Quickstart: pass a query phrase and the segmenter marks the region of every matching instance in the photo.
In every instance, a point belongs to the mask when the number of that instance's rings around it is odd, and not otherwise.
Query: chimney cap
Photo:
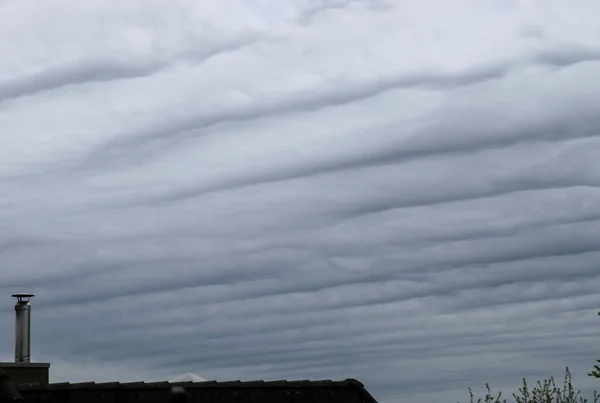
[[[30,298],[34,297],[34,294],[26,293],[16,293],[11,295],[19,300],[17,301],[19,302],[29,302]]]

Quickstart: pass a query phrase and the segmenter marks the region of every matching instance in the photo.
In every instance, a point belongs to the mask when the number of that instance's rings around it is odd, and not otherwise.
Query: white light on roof
[[[207,381],[207,380],[195,374],[188,372],[171,379],[169,382],[203,382]]]

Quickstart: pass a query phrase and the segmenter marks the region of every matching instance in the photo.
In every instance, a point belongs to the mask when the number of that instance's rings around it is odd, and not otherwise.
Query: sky
[[[120,0],[4,0],[0,2],[0,286],[0,360],[13,361],[13,292],[32,292],[32,361],[50,362],[52,382],[165,380],[187,372],[214,380],[359,379],[380,403],[468,401],[468,386],[481,395],[486,383],[510,396],[525,377],[531,382],[553,376],[560,381],[568,365],[576,386],[587,391],[600,383],[586,376],[599,356],[600,302],[600,46],[599,3],[595,0],[436,0]]]

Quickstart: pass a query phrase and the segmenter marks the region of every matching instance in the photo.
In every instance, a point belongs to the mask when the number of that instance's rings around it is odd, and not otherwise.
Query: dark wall
[[[39,363],[32,363],[28,364],[22,363],[0,363],[0,366],[8,376],[11,382],[15,384],[49,384],[49,364]]]

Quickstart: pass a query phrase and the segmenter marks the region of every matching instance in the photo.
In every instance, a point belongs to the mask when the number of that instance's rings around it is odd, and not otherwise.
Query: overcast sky
[[[569,365],[578,389],[600,384],[585,376],[599,356],[600,300],[600,5],[597,0],[451,0],[218,0],[61,1],[1,0],[0,5],[0,294],[0,359],[13,360],[13,292],[34,292],[32,360],[52,362],[51,381],[165,380],[188,371],[214,380],[301,379],[359,379],[380,402],[468,401],[468,386],[480,392],[486,382],[510,395],[524,376],[533,381],[551,376],[561,379]]]

